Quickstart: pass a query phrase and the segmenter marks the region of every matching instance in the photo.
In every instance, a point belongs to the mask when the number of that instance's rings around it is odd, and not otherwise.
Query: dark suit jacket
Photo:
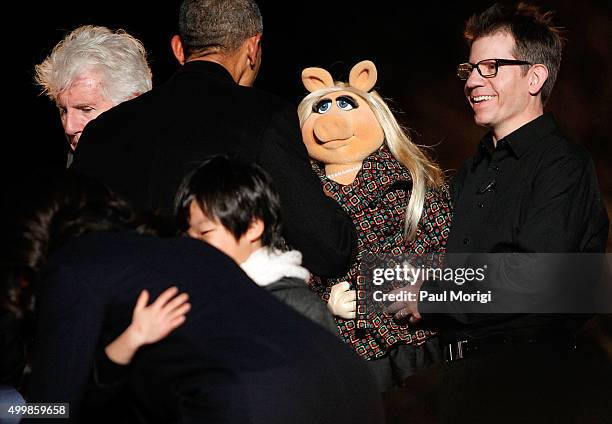
[[[237,85],[222,66],[212,62],[195,61],[186,63],[167,83],[104,113],[88,125],[81,138],[72,168],[97,178],[124,197],[138,209],[156,209],[167,214],[172,213],[174,194],[183,176],[200,163],[205,156],[221,153],[234,153],[244,160],[257,162],[270,173],[280,193],[286,241],[303,253],[304,265],[317,276],[342,275],[350,265],[356,236],[351,221],[334,201],[324,196],[320,183],[313,173],[301,137],[295,107],[277,97],[258,90]]]
[[[189,294],[192,307],[184,324],[161,342],[141,349],[132,363],[130,385],[141,415],[146,422],[249,423],[382,423],[381,400],[364,362],[349,348],[328,332],[283,304],[263,289],[257,286],[227,257],[205,243],[187,238],[163,239],[126,232],[97,232],[83,236],[62,247],[49,261],[38,298],[39,323],[31,384],[31,401],[71,402],[71,417],[76,415],[87,382],[91,377],[93,359],[96,352],[124,330],[129,323],[136,297],[146,287],[154,297],[173,284]]]

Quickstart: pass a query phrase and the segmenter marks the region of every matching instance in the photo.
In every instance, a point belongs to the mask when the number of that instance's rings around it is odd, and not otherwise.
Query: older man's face
[[[104,96],[100,77],[95,72],[85,72],[75,79],[69,87],[59,94],[57,99],[57,103],[63,128],[72,149],[76,148],[81,134],[87,123],[98,116],[98,115],[114,106],[113,102]]]

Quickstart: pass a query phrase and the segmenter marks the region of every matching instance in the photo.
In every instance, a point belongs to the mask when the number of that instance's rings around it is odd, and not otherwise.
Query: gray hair
[[[179,22],[179,34],[186,57],[196,57],[210,52],[233,53],[243,44],[246,39],[263,32],[263,23],[259,8],[253,0],[185,0],[180,7]]]
[[[102,81],[103,94],[116,105],[134,96],[149,91],[152,87],[152,74],[146,59],[146,52],[142,43],[122,30],[112,31],[106,27],[86,25],[76,28],[55,46],[49,56],[40,64],[35,67],[35,80],[42,88],[42,93],[47,95],[52,101],[57,101],[58,95],[70,87],[73,82],[86,72],[93,72],[98,74]]]

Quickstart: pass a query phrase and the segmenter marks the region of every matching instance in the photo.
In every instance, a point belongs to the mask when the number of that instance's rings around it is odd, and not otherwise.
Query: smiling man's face
[[[477,124],[491,129],[497,138],[501,138],[528,122],[531,118],[526,116],[530,103],[529,80],[522,66],[500,66],[496,76],[491,78],[482,77],[474,68],[465,83],[464,92],[474,112],[474,119]],[[470,53],[469,62],[474,63],[487,59],[517,59],[514,55],[515,42],[513,37],[505,31],[501,31],[478,38],[473,42]]]

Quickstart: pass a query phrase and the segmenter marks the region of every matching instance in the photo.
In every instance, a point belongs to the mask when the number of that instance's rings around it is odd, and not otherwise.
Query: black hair
[[[180,5],[179,18],[179,34],[184,50],[186,58],[202,57],[212,52],[234,53],[249,37],[262,33],[263,25],[261,14],[256,2],[252,0],[186,0]]]
[[[270,177],[260,166],[223,155],[217,155],[206,159],[197,169],[185,177],[178,190],[175,200],[175,215],[179,230],[184,232],[189,228],[190,206],[194,200],[207,218],[219,221],[237,240],[247,231],[253,219],[261,219],[265,227],[262,236],[262,245],[284,250],[285,246],[281,233],[281,215],[280,200]]]

